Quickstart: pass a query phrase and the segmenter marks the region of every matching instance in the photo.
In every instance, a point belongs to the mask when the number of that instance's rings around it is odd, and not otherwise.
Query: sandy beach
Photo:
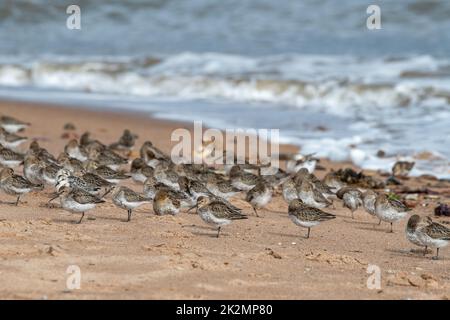
[[[405,238],[406,219],[394,225],[394,234],[388,233],[388,224],[375,225],[378,221],[359,208],[353,221],[348,210],[339,202],[329,212],[336,214],[337,218],[312,229],[311,238],[305,239],[306,230],[296,226],[287,218],[287,206],[280,194],[276,195],[267,208],[262,210],[259,218],[252,216],[252,207],[243,200],[242,195],[232,199],[232,203],[243,209],[250,219],[236,222],[224,228],[220,238],[215,238],[215,230],[205,225],[197,215],[183,212],[175,217],[154,215],[151,204],[137,208],[130,223],[125,223],[126,212],[116,207],[109,201],[87,213],[87,219],[80,225],[73,224],[79,217],[58,208],[46,208],[45,204],[53,190],[47,188],[41,192],[29,193],[17,207],[0,204],[0,299],[450,299],[450,248],[444,248],[438,261],[431,260],[431,253],[425,257],[409,249],[418,249]],[[68,140],[62,136],[64,123],[72,122],[79,137],[86,130],[102,142],[109,143],[116,141],[124,129],[128,128],[139,135],[136,150],[147,139],[167,153],[171,150],[170,133],[177,128],[191,129],[192,124],[163,121],[138,114],[129,114],[33,104],[0,102],[0,114],[12,116],[33,124],[22,134],[37,141],[57,157]],[[450,183],[425,177],[403,180],[404,185],[415,187],[427,187],[439,195],[428,199],[421,194],[413,212],[423,216],[431,215],[438,202],[449,203]],[[68,290],[66,284],[69,275],[66,271],[70,265],[80,266],[81,274],[81,289]],[[368,265],[376,265],[381,272],[381,289],[368,289]],[[327,169],[315,172],[320,179],[330,168],[349,167],[349,163],[332,163],[322,158],[320,165]],[[280,147],[280,152],[294,152],[297,148],[288,145]],[[125,185],[142,192],[142,186],[128,181]],[[12,201],[12,196],[0,192],[0,201]],[[435,218],[439,223],[450,223],[450,218]],[[374,172],[364,171],[371,175],[379,175]],[[15,170],[22,175],[22,167]],[[29,148],[26,142],[22,150]]]

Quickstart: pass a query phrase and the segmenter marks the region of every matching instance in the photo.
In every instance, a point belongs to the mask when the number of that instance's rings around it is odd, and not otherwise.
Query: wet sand
[[[337,215],[336,219],[313,228],[310,239],[305,239],[306,231],[294,225],[287,217],[287,205],[278,193],[259,218],[254,217],[250,206],[239,196],[231,201],[243,209],[250,219],[236,222],[224,228],[220,238],[215,238],[215,231],[204,224],[197,215],[184,212],[175,217],[154,215],[150,204],[136,210],[130,223],[125,223],[126,212],[116,207],[109,201],[88,212],[82,224],[73,224],[80,216],[57,208],[44,207],[52,190],[48,187],[42,192],[29,194],[23,197],[23,202],[18,207],[0,204],[0,299],[354,299],[450,299],[450,248],[441,249],[441,260],[433,261],[430,253],[425,257],[409,250],[415,248],[405,237],[406,219],[394,225],[394,234],[387,233],[389,224],[375,225],[378,221],[359,208],[353,221],[349,211],[336,202],[336,209],[327,210]],[[33,123],[22,135],[38,139],[40,144],[57,156],[67,142],[62,136],[64,123],[70,122],[75,125],[77,136],[87,130],[96,138],[108,144],[115,141],[127,127],[139,135],[138,146],[145,140],[150,140],[164,151],[169,152],[171,148],[170,135],[174,129],[182,127],[190,129],[192,125],[159,120],[137,114],[128,114],[17,103],[1,102],[0,112]],[[408,187],[425,186],[440,193],[440,199],[426,199],[421,196],[413,212],[422,215],[430,215],[438,201],[449,203],[450,184],[426,178],[416,178],[403,181]],[[81,289],[68,291],[66,284],[69,275],[65,272],[70,265],[78,265],[81,271]],[[381,289],[367,288],[368,265],[377,265],[381,272]],[[327,170],[350,165],[323,160],[319,163]],[[142,186],[128,181],[128,186],[138,191],[142,191]],[[292,146],[281,146],[281,152],[292,152],[296,148]],[[12,201],[12,197],[1,192],[0,201]],[[322,177],[328,171],[317,171],[317,176]],[[436,219],[442,223],[449,222],[450,218]],[[22,173],[22,168],[16,168],[16,172]]]

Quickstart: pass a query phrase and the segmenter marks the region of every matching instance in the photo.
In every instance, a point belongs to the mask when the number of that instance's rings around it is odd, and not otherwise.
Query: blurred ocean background
[[[127,0],[91,1],[1,0],[0,5],[0,98],[147,112],[155,117],[180,120],[203,120],[206,125],[223,128],[279,128],[282,141],[300,145],[303,153],[315,152],[320,156],[336,160],[350,160],[365,168],[389,170],[396,159],[414,159],[417,163],[412,175],[429,173],[442,177],[450,178],[450,1],[442,0],[283,0]],[[371,31],[366,28],[367,7],[374,3],[381,7],[382,29]],[[66,29],[66,9],[71,3],[81,6],[81,30]],[[380,150],[384,151],[385,157],[377,156]]]

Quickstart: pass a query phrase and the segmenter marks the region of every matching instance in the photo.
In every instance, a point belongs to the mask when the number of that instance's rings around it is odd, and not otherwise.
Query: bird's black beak
[[[196,203],[195,205],[191,207],[186,211],[188,212],[192,210],[193,209],[198,207]]]

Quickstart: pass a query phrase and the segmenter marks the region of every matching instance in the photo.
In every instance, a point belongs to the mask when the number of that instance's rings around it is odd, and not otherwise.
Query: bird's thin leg
[[[127,221],[128,223],[131,219],[132,210],[130,209],[128,209],[128,217]]]
[[[427,253],[428,248],[426,245],[424,251],[423,255],[424,257]]]
[[[354,211],[353,210],[351,211],[352,215],[352,219],[354,219]]]
[[[220,230],[221,232],[221,228],[219,225],[217,235],[216,237],[219,238]]]
[[[381,221],[383,220],[379,219],[378,225],[381,225]]]
[[[57,193],[56,196],[52,197],[49,201],[48,199],[48,203],[49,203],[54,200],[58,198],[60,195],[61,194]]]
[[[84,217],[84,214],[86,213],[82,212],[82,215],[80,219],[77,223],[78,224],[80,224],[82,221]]]
[[[390,233],[393,233],[393,224],[391,221],[390,226]]]
[[[108,190],[106,190],[104,194],[103,194],[101,198],[103,198],[104,197],[112,191],[112,188],[108,188]]]
[[[15,206],[17,206],[19,202],[20,198],[20,194],[17,198],[16,203],[15,201]]]
[[[432,260],[438,260],[439,258],[439,248],[437,248],[436,251],[436,256],[432,258],[434,259]]]
[[[308,228],[308,231],[306,239],[309,239],[310,235],[310,228]]]
[[[256,216],[256,217],[260,217],[259,216],[255,207],[253,207],[254,212]]]

